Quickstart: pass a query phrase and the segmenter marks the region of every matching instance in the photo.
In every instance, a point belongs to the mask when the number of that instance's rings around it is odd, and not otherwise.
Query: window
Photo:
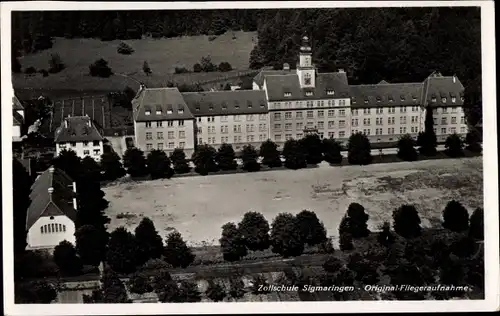
[[[452,107],[451,110],[452,113],[456,113],[457,111],[457,107]]]
[[[406,127],[400,127],[400,134],[406,134]]]
[[[345,115],[345,110],[344,109],[340,109],[339,111],[339,115],[340,117],[344,117]]]
[[[151,111],[150,110],[146,110],[145,113],[146,117],[147,116],[151,115]]]
[[[174,142],[169,142],[168,144],[168,148],[171,149],[173,149],[175,145],[174,146]]]
[[[87,147],[89,143],[88,141],[84,141],[83,144],[83,146]]]
[[[451,99],[452,103],[456,103],[456,97],[452,97]]]
[[[168,131],[167,136],[168,139],[174,139],[174,131]]]
[[[184,120],[179,120],[178,122],[178,126],[184,126]]]
[[[163,139],[163,132],[157,132],[157,139]]]
[[[285,126],[285,130],[291,130],[292,128],[292,124],[290,123],[286,123]]]
[[[358,126],[358,119],[352,119],[351,125],[354,126]]]
[[[328,110],[328,117],[334,117],[335,115],[335,110],[331,109],[333,110]]]
[[[339,100],[339,105],[341,106],[345,106],[346,100],[342,99],[343,100]]]
[[[388,110],[389,114],[394,114],[395,112],[395,107],[389,107],[389,112]]]
[[[313,94],[313,92],[311,91],[306,91],[306,96],[312,96]],[[310,83],[305,83],[308,84]]]
[[[447,113],[448,112],[448,108],[444,107],[442,109],[442,113]]]
[[[173,125],[173,121],[167,121],[167,125],[168,127],[172,127]],[[200,119],[201,121],[201,118]]]
[[[173,112],[172,106],[173,105],[169,104],[167,110],[167,114],[172,114]]]
[[[84,152],[84,155],[90,155],[90,151],[88,150],[84,150],[83,154]]]
[[[457,120],[456,117],[451,117],[451,124],[457,124]]]
[[[301,133],[297,133],[297,139],[301,139],[303,136],[303,134]]]
[[[318,129],[323,129],[324,127],[324,122],[320,121],[322,122],[318,122]]]
[[[448,118],[445,117],[441,118],[441,125],[447,125],[447,119]]]
[[[150,132],[146,132],[146,140],[151,140],[152,138],[152,133]]]
[[[247,121],[253,121],[254,119],[253,115],[251,114],[250,114],[246,116]]]
[[[363,120],[363,125],[370,125],[371,123],[370,122],[370,118],[366,118],[364,119]]]
[[[464,134],[465,132],[466,134],[466,128],[464,127],[460,127],[460,133]]]
[[[418,112],[418,106],[412,106],[412,112]]]
[[[446,128],[441,128],[441,134],[446,134]]]
[[[179,142],[179,148],[183,149],[185,146],[185,142]]]
[[[228,116],[226,115],[224,115],[220,117],[220,121],[223,122],[227,122],[228,118]]]
[[[447,101],[446,97],[444,97],[441,99],[442,103],[446,103]]]
[[[345,127],[345,120],[340,120],[339,123],[339,127]]]
[[[275,136],[275,140],[277,141],[281,141],[281,136],[282,135],[278,134],[276,135]]]
[[[352,109],[352,115],[357,116],[358,114],[358,109]]]
[[[163,150],[163,143],[158,143],[157,146],[158,151],[159,150]]]
[[[328,121],[328,128],[333,128],[334,126],[334,121]]]
[[[162,121],[157,121],[156,123],[157,127],[162,127]]]
[[[327,95],[334,95],[334,90],[327,90]]]
[[[412,116],[411,118],[411,122],[414,123],[418,123],[418,116]]]
[[[179,138],[181,139],[185,138],[185,131],[179,131]]]
[[[307,111],[306,116],[307,114],[307,118],[313,118],[314,116],[314,112],[312,111]]]
[[[400,107],[400,113],[406,113],[407,112],[407,108],[403,106],[404,107]]]
[[[296,113],[296,119],[302,119],[303,117],[303,112],[299,111],[297,112]]]
[[[383,125],[383,119],[381,118],[376,118],[376,125]]]
[[[285,140],[288,140],[292,139],[292,134],[285,134]]]
[[[400,119],[400,124],[406,124],[406,117],[405,116],[401,116]]]
[[[156,110],[156,115],[161,115],[162,114],[162,110],[161,109],[157,109],[159,110]]]
[[[369,108],[364,108],[363,110],[363,114],[371,114],[371,109]]]
[[[363,132],[364,135],[370,135],[370,129],[364,129]]]
[[[383,114],[383,108],[376,108],[376,114]]]
[[[274,129],[277,130],[281,129],[281,124],[274,124]]]
[[[70,146],[72,147],[76,147],[76,142],[70,142]]]
[[[285,112],[285,120],[289,120],[292,119],[292,113],[290,112]]]
[[[281,120],[281,113],[274,113],[274,120]]]
[[[303,123],[301,122],[297,122],[296,124],[296,128],[299,130],[303,129]]]
[[[241,117],[240,119],[240,115],[234,115],[234,121],[240,121]]]
[[[198,139],[198,144],[201,144],[199,145],[203,144],[203,139],[201,138]]]
[[[100,141],[93,141],[93,146],[100,146]]]
[[[345,131],[340,131],[339,134],[340,139],[341,138],[345,137]]]
[[[264,121],[262,120],[266,120],[267,116],[266,118],[266,114],[260,114],[259,116],[259,120]]]
[[[435,103],[437,101],[436,97],[432,97],[431,100],[432,103]]]
[[[94,155],[100,155],[100,149],[94,149],[93,151]]]
[[[306,73],[304,79],[305,86],[306,85],[310,85],[311,83],[311,75],[310,73]],[[306,94],[307,96],[307,93]],[[311,94],[312,96],[312,93]]]
[[[308,128],[312,128],[314,126],[314,122],[307,122],[307,126]]]
[[[146,144],[146,150],[148,151],[152,150],[153,146],[152,144]]]
[[[241,131],[241,125],[234,125],[233,127],[233,131],[237,133],[240,133]]]
[[[389,135],[393,135],[394,133],[394,128],[388,128],[388,133]]]
[[[289,92],[284,92],[284,96],[286,97],[290,97],[291,95],[291,93]]]
[[[374,134],[378,135],[382,135],[382,128],[376,128],[376,133]]]
[[[461,116],[460,122],[462,123],[460,124],[465,124],[465,116]]]
[[[221,133],[226,134],[228,133],[228,126],[226,125],[222,126],[221,127]]]

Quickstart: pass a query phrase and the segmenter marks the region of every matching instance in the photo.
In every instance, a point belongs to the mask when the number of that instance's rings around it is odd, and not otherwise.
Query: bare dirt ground
[[[226,175],[189,177],[139,182],[123,181],[103,188],[110,205],[107,211],[111,221],[108,227],[110,231],[120,226],[133,230],[144,216],[151,218],[162,237],[175,230],[179,231],[190,246],[200,246],[218,243],[222,225],[228,222],[240,222],[244,213],[251,210],[261,212],[270,223],[281,212],[297,213],[304,209],[313,210],[324,223],[329,235],[335,238],[338,234],[338,226],[350,202],[357,202],[363,205],[370,217],[369,228],[375,231],[384,220],[392,221],[392,211],[402,204],[413,203],[419,211],[423,226],[428,227],[439,225],[442,210],[449,200],[456,199],[465,205],[470,212],[483,205],[483,172],[482,157],[474,158],[434,160],[360,166],[329,167],[325,163],[314,169],[274,171]]]

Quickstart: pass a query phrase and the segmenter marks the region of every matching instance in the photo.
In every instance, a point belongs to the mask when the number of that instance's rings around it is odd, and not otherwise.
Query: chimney
[[[90,117],[88,120],[88,126],[91,127],[92,125]]]
[[[453,83],[456,83],[456,77],[457,76],[453,75]]]
[[[64,121],[65,128],[68,128],[68,122],[66,118]],[[68,117],[69,117],[69,116],[68,115]]]
[[[77,206],[76,193],[77,193],[76,188],[76,182],[73,182],[72,187],[73,187],[73,191],[75,194],[75,196],[73,198],[73,207],[76,211],[77,210]]]
[[[52,187],[49,187],[48,190],[49,195],[53,195],[52,194],[54,190]]]
[[[290,65],[288,63],[284,63],[283,66],[283,70],[290,70]]]
[[[345,70],[343,68],[339,68],[338,71],[340,73],[345,73]]]
[[[49,169],[50,174],[51,173],[54,173],[54,169],[55,170],[53,166],[52,165]]]

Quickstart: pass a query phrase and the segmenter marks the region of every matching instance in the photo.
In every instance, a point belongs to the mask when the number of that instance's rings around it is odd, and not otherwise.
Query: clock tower
[[[299,59],[299,64],[297,68],[297,75],[298,75],[301,88],[315,88],[315,69],[312,63],[312,51],[309,39],[306,35],[302,39],[302,43],[300,48]]]

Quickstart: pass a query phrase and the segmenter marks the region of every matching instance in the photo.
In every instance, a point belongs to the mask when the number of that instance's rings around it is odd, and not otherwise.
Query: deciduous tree
[[[466,149],[472,152],[479,153],[483,150],[481,145],[482,141],[482,136],[480,132],[479,132],[477,128],[471,128],[466,135],[465,141],[466,145]]]
[[[270,236],[271,243],[273,252],[281,254],[284,257],[298,256],[302,254],[304,250],[304,241],[302,238],[298,225],[297,218],[289,213],[281,213],[273,220]]]
[[[27,304],[31,303],[38,304],[48,304],[54,301],[57,297],[57,288],[51,283],[43,280],[41,281],[35,281],[27,283],[15,283],[15,304]]]
[[[155,259],[160,258],[164,251],[162,239],[156,230],[153,222],[148,217],[144,217],[139,224],[135,229],[135,237],[137,244],[138,250],[136,255],[139,265],[146,263],[150,259]]]
[[[221,170],[234,170],[237,168],[237,164],[235,160],[236,156],[235,155],[234,148],[233,150],[232,145],[224,143],[219,148],[215,157],[216,162],[218,166]]]
[[[174,172],[171,166],[171,161],[163,150],[158,150],[152,149],[148,155],[146,161],[147,169],[150,174],[152,179],[171,178]]]
[[[398,151],[397,156],[401,159],[407,161],[414,161],[418,159],[418,153],[414,146],[416,145],[416,143],[412,136],[408,134],[406,134],[401,137],[398,141]]]
[[[180,283],[178,297],[178,302],[200,302],[201,300],[201,294],[198,289],[197,284],[186,281],[183,281]]]
[[[230,282],[229,295],[235,299],[238,299],[243,297],[245,293],[244,284],[242,280],[238,277],[231,277]]]
[[[393,219],[393,226],[396,233],[401,236],[405,238],[413,238],[421,235],[421,222],[417,209],[412,205],[403,205],[394,211],[392,215]]]
[[[106,260],[111,269],[119,273],[131,273],[135,271],[138,264],[136,255],[137,253],[137,243],[134,235],[126,230],[124,227],[119,227],[113,231],[110,235],[106,257]]]
[[[94,77],[98,77],[107,78],[113,75],[113,73],[111,69],[108,65],[107,61],[101,58],[97,60],[89,66],[90,75]]]
[[[268,248],[270,244],[269,237],[269,224],[262,214],[257,212],[251,212],[251,211],[244,214],[242,221],[239,223],[238,228],[244,239],[246,245],[248,249],[253,251],[258,250],[264,250]]]
[[[369,216],[365,211],[364,207],[358,203],[351,203],[348,208],[346,213],[349,223],[350,232],[353,238],[360,238],[368,236],[370,232],[367,227],[367,223]]]
[[[470,218],[470,221],[469,236],[478,239],[483,240],[484,238],[484,215],[483,208],[477,208],[473,213]]]
[[[215,172],[219,169],[217,165],[215,160],[217,153],[215,149],[211,146],[207,145],[199,145],[196,149],[192,156],[192,160],[195,165],[195,171],[202,175],[206,175],[211,172]]]
[[[171,159],[173,165],[174,171],[177,174],[182,174],[187,173],[189,172],[191,168],[190,168],[185,154],[183,150],[179,148],[177,148],[171,153],[170,157],[170,161]]]
[[[107,247],[109,237],[107,232],[103,229],[99,229],[92,225],[84,225],[79,228],[75,231],[76,245],[76,251],[81,260],[83,264],[95,266],[98,266],[105,258]]]
[[[459,202],[455,200],[451,200],[453,201],[448,202],[446,206],[443,211],[443,224],[442,222],[443,227],[453,231],[458,232],[466,230],[469,228],[469,215],[467,209]]]
[[[131,278],[129,282],[129,288],[130,292],[140,294],[151,292],[153,289],[150,282],[150,278],[146,275],[144,273],[136,272]]]
[[[341,154],[342,148],[341,144],[332,138],[325,138],[322,142],[323,152],[323,156],[325,161],[331,164],[341,164],[343,158]]]
[[[321,223],[314,212],[306,210],[302,210],[296,217],[298,228],[300,232],[302,240],[309,245],[315,245],[323,243],[327,240],[326,230],[322,222]]]
[[[219,302],[223,300],[226,296],[226,293],[223,286],[222,286],[218,283],[212,280],[210,280],[206,292],[207,297],[211,299],[211,300],[215,302]]]
[[[419,151],[421,155],[428,156],[432,156],[436,155],[437,139],[436,135],[434,131],[434,121],[433,114],[434,110],[432,106],[427,106],[426,109],[425,114],[424,131],[418,134],[417,144],[419,147]]]
[[[448,136],[445,142],[445,152],[448,156],[453,157],[459,157],[463,156],[463,143],[459,135],[455,133],[453,134]]]
[[[101,155],[100,163],[103,171],[104,171],[103,175],[103,179],[112,181],[122,177],[126,174],[126,172],[121,163],[120,158],[117,153],[113,151],[105,152]]]
[[[257,159],[259,158],[258,155],[257,151],[255,149],[252,145],[247,145],[243,147],[243,148],[241,157],[243,162],[243,169],[250,172],[259,171],[261,166],[258,162]]]
[[[283,156],[285,160],[285,167],[292,169],[298,169],[307,167],[306,154],[303,146],[298,140],[290,139],[285,142],[283,149]]]
[[[342,219],[340,224],[339,227],[339,245],[341,250],[344,251],[351,250],[354,248],[352,240],[352,237],[349,218],[345,215]]]
[[[371,149],[371,145],[367,137],[363,134],[358,132],[350,136],[348,143],[348,160],[349,164],[366,165],[372,163]]]
[[[123,158],[123,164],[126,169],[128,174],[132,177],[139,177],[147,175],[146,161],[143,151],[137,148],[130,148],[125,151]]]
[[[192,252],[190,248],[186,244],[186,243],[182,238],[181,234],[177,232],[171,232],[167,237],[166,241],[165,254],[164,252],[165,261],[174,267],[180,267],[185,268],[193,262],[195,257]]]
[[[229,261],[238,261],[247,254],[247,250],[243,236],[234,223],[227,223],[222,226],[222,236],[219,241],[221,246],[221,249],[223,254],[224,260]]]
[[[77,255],[74,247],[71,243],[66,240],[62,240],[54,249],[54,255],[53,253],[54,260],[63,275],[77,275],[81,273],[81,268],[82,268],[80,259]]]
[[[319,163],[323,160],[323,149],[322,142],[318,134],[309,134],[300,140],[301,145],[305,152],[307,164],[315,165]]]
[[[282,162],[280,158],[280,154],[278,150],[277,149],[277,144],[272,141],[269,139],[262,143],[260,147],[260,151],[259,155],[263,158],[262,163],[263,164],[271,168],[275,167],[279,167],[282,166]]]

